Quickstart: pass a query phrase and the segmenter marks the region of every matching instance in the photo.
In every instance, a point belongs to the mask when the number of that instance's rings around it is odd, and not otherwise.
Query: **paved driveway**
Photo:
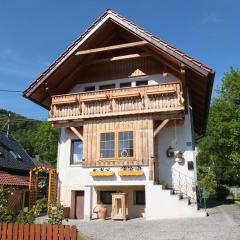
[[[126,240],[130,239],[139,240],[216,240],[240,240],[240,206],[235,204],[224,204],[211,208],[209,217],[189,219],[169,220],[146,221],[143,219],[133,219],[125,222],[112,220],[102,221],[97,220],[88,222],[84,221],[78,221],[70,220],[69,223],[77,225],[80,232],[87,236],[87,239],[102,240]]]

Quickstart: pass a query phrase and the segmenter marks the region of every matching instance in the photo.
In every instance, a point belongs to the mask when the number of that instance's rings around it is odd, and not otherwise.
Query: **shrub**
[[[48,212],[48,219],[46,221],[47,224],[62,224],[63,216],[63,206],[60,204],[55,204],[51,206]]]
[[[198,172],[198,185],[199,189],[201,189],[203,193],[204,198],[209,198],[216,195],[216,190],[217,184],[215,175],[211,169],[207,167],[200,167],[199,165]]]
[[[37,207],[34,206],[32,209],[28,210],[28,208],[25,208],[21,210],[16,219],[16,223],[23,224],[29,224],[34,223],[35,219],[38,217],[40,212],[39,211],[37,208]]]
[[[14,223],[16,218],[14,213],[10,210],[5,207],[1,206],[0,207],[0,223]]]
[[[224,200],[229,196],[230,192],[227,186],[223,185],[219,185],[217,186],[215,192],[216,190],[216,198],[222,200]]]
[[[36,207],[40,213],[44,213],[47,212],[48,208],[48,202],[46,198],[43,198],[36,201]]]
[[[8,223],[12,223],[15,222],[15,215],[12,211],[7,208],[8,198],[9,200],[10,195],[12,195],[14,191],[14,189],[10,188],[5,188],[7,187],[0,186],[0,222]]]

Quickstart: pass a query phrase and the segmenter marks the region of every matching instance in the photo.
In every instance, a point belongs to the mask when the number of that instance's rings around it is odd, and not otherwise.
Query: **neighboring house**
[[[49,121],[56,127],[62,129],[59,137],[57,166],[59,174],[59,201],[70,208],[70,217],[91,219],[96,206],[105,206],[108,211],[108,216],[116,217],[127,207],[127,217],[131,218],[144,216],[148,219],[154,219],[198,216],[196,201],[196,165],[194,132],[201,135],[205,133],[214,76],[213,70],[141,28],[135,24],[109,9],[83,34],[38,78],[24,92],[24,96],[49,110]],[[112,194],[117,201],[112,204]]]
[[[11,187],[15,189],[14,194],[10,198],[8,202],[9,204],[9,208],[15,211],[19,211],[23,206],[26,198],[27,198],[26,193],[28,190],[28,184],[29,170],[36,166],[29,155],[26,152],[17,142],[12,135],[4,132],[0,132],[0,185],[7,187]]]

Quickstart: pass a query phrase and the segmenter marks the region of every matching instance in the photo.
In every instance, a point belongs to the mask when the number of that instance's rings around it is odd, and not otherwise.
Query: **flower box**
[[[144,174],[143,170],[120,170],[118,173],[119,176],[142,176]]]
[[[91,171],[89,174],[90,176],[95,177],[109,177],[114,175],[114,172],[112,171]]]

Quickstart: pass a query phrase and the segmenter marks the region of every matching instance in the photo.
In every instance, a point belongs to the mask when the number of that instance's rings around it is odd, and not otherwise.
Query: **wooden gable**
[[[183,85],[189,89],[193,111],[194,122],[195,130],[201,134],[205,131],[213,81],[214,76],[214,72],[205,66],[160,40],[112,11],[108,10],[62,55],[34,82],[23,93],[24,96],[48,109],[50,108],[51,102],[51,96],[68,93],[75,85],[80,83],[131,77],[141,75],[145,75],[170,73],[182,80]]]

